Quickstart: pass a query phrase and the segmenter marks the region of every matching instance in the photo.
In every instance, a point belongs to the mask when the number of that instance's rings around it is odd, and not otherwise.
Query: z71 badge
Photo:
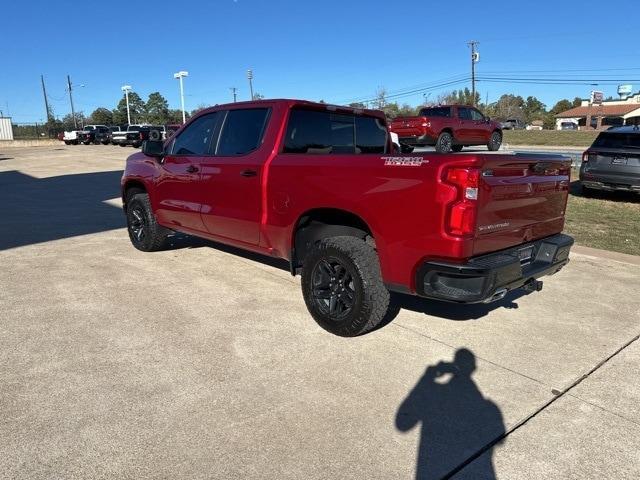
[[[429,160],[425,159],[422,157],[381,157],[385,160],[384,165],[387,166],[419,166],[429,163]]]

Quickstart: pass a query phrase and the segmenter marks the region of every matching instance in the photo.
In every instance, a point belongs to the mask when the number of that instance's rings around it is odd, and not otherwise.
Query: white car
[[[83,131],[81,130],[73,130],[71,131],[64,131],[63,138],[64,143],[67,145],[72,145],[70,144],[76,145],[79,143],[78,136],[79,132]]]

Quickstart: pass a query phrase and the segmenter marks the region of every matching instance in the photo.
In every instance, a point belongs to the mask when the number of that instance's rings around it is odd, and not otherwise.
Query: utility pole
[[[44,80],[44,78],[42,74],[41,76],[41,80],[43,92],[46,111],[46,118],[48,123],[52,118],[52,116],[50,108],[48,102]]]
[[[130,125],[131,123],[130,111],[129,102],[129,91],[133,88],[129,85],[125,85],[121,87],[121,89],[125,94],[127,113],[128,124]]]
[[[254,96],[252,83],[253,77],[253,73],[251,69],[248,69],[247,72],[247,76],[249,83],[251,99],[252,101],[254,98]]]
[[[68,74],[67,76],[68,88],[71,110],[72,115],[74,124],[74,128],[77,129],[77,121],[74,109],[74,106],[72,96],[72,84],[70,80],[70,76]]]
[[[237,88],[235,87],[230,87],[231,92],[232,90],[233,98],[233,102],[236,103],[237,99],[237,93],[236,95]]]
[[[471,48],[471,70],[472,92],[472,105],[476,107],[475,82],[476,82],[475,77],[475,65],[479,60],[479,54],[476,50],[476,46],[480,43],[477,41],[473,40],[467,43]]]

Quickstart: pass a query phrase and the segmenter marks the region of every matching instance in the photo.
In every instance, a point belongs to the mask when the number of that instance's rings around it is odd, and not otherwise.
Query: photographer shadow
[[[416,466],[416,480],[425,480],[449,478],[456,473],[473,458],[473,478],[484,479],[496,479],[492,460],[493,448],[504,435],[505,429],[500,409],[490,400],[484,397],[472,378],[476,365],[475,356],[470,350],[462,348],[456,351],[453,363],[441,362],[427,368],[424,374],[399,407],[395,419],[395,427],[402,432],[406,432],[421,424],[421,431]],[[477,453],[486,448],[485,453],[474,458]]]

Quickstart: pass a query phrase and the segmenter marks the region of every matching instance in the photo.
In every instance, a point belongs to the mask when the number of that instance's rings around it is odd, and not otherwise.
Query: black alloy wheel
[[[356,295],[355,290],[354,278],[348,267],[335,257],[329,257],[317,263],[312,273],[312,291],[313,299],[319,311],[334,321],[340,321],[350,314],[353,309]]]

